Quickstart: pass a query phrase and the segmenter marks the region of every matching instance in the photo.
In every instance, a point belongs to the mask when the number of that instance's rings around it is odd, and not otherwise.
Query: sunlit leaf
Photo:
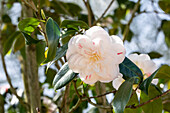
[[[113,103],[112,102],[113,108],[115,113],[124,113],[124,110],[127,104],[130,99],[130,98],[132,91],[132,87],[135,80],[135,77],[133,77],[129,79],[124,82],[119,88],[114,98]]]
[[[24,19],[19,22],[18,26],[20,30],[21,31],[25,33],[30,35],[37,27],[39,25],[40,21],[38,19],[34,18],[30,18],[32,17]]]
[[[75,76],[76,78],[76,73],[75,73],[70,69],[69,68],[68,63],[65,63],[61,68],[57,74],[56,74],[54,79],[53,82],[54,90],[55,90],[59,89],[63,87],[67,84],[72,80],[74,79]]]

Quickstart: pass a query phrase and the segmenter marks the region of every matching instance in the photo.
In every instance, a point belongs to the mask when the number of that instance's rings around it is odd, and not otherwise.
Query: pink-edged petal
[[[123,76],[121,73],[117,78],[113,80],[112,84],[115,89],[118,90],[118,89],[123,82],[125,80],[122,78]]]
[[[94,74],[88,74],[82,73],[79,75],[81,80],[87,84],[93,84],[99,80],[99,77]]]
[[[111,55],[113,55],[113,58],[115,59],[113,59],[116,64],[121,64],[119,63],[123,62],[123,59],[124,61],[126,51],[123,45],[116,43],[114,45],[113,43],[111,47],[113,48],[110,50]],[[111,51],[112,51],[112,52],[111,53]]]

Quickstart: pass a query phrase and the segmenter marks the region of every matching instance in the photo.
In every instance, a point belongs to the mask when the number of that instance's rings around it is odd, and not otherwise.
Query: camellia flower
[[[69,68],[75,72],[75,73],[79,73],[80,79],[86,83],[89,84],[93,84],[97,81],[105,82],[109,82],[113,80],[119,76],[120,74],[118,65],[124,60],[125,56],[125,49],[122,40],[117,36],[113,36],[115,35],[109,36],[109,35],[104,29],[98,26],[93,26],[95,27],[92,27],[83,34],[85,35],[77,35],[71,38],[68,45],[68,49],[66,55],[68,62]]]
[[[127,57],[140,68],[144,76],[144,79],[148,78],[152,73],[156,71],[157,67],[155,63],[150,59],[149,55],[145,54],[139,54],[141,55],[136,54],[132,54]],[[119,77],[115,79],[112,83],[113,87],[116,89],[118,89],[120,85],[121,85],[124,80],[121,75],[120,77],[119,75]],[[158,83],[158,79],[154,79],[153,78],[152,83],[156,85]]]

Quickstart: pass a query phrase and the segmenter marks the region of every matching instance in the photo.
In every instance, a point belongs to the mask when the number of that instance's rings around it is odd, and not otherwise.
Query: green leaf
[[[2,15],[2,21],[5,23],[11,23],[11,19],[7,14],[3,14],[5,15]]]
[[[153,73],[151,74],[153,75],[151,75],[140,84],[139,88],[148,95],[148,90],[151,83],[153,79],[157,73],[159,69],[157,70]]]
[[[47,83],[51,86],[49,87],[52,88],[52,83],[55,76],[57,72],[56,71],[56,70],[49,68],[46,74],[45,73],[46,78],[45,83]]]
[[[47,59],[43,62],[48,62],[54,59],[55,57],[58,45],[60,36],[60,29],[58,25],[52,18],[48,18],[46,25],[46,32],[48,40],[48,48]]]
[[[79,30],[79,26],[81,28],[88,29],[89,27],[84,21],[80,21],[70,20],[64,20],[61,25],[61,28],[72,28],[76,30]]]
[[[130,60],[126,57],[125,57],[124,61],[119,65],[120,73],[124,74],[123,75],[123,77],[125,80],[131,77],[132,77],[136,76],[141,78],[142,79],[143,79],[143,75],[140,69]]]
[[[65,33],[61,35],[61,40],[62,44],[64,44],[68,43],[71,38],[75,35],[76,31],[77,30],[69,30],[65,31]]]
[[[43,41],[41,41],[37,43],[36,46],[36,54],[37,64],[40,65],[45,59],[45,53],[44,55],[45,51],[46,43]]]
[[[59,48],[58,49],[56,53],[56,55],[53,61],[52,61],[47,64],[47,71],[49,67],[56,61],[62,57],[65,56],[66,53],[68,48],[68,43],[64,45]]]
[[[169,108],[170,104],[170,100],[169,102],[170,98],[170,93],[168,93],[168,94],[162,97],[163,105],[163,109],[169,113],[170,113],[170,106]]]
[[[15,42],[14,45],[13,49],[14,53],[16,52],[25,46],[25,39],[21,33],[18,35],[18,37]]]
[[[130,98],[132,91],[132,87],[135,80],[135,77],[133,77],[129,79],[124,82],[119,88],[114,98],[113,103],[112,102],[113,108],[115,113],[124,113],[124,110],[127,104],[130,99]]]
[[[147,54],[149,55],[151,59],[163,57],[162,56],[160,53],[153,51]]]
[[[134,93],[132,97],[130,99],[127,105],[127,106],[131,105],[135,105],[135,106],[139,104],[138,98],[136,93]],[[125,113],[141,113],[142,111],[141,107],[140,107],[136,109],[126,108],[124,112]]]
[[[21,31],[29,35],[36,29],[40,22],[38,19],[34,18],[25,18],[27,19],[23,19],[23,20],[19,22],[18,26],[20,30]]]
[[[36,44],[40,41],[42,40],[37,40],[33,38],[29,35],[23,32],[22,33],[25,38],[26,42],[27,45]]]
[[[162,22],[162,29],[165,35],[165,41],[168,47],[170,48],[170,31],[169,33],[170,25],[170,21],[164,20]]]
[[[155,100],[154,101],[149,103],[142,106],[142,108],[144,112],[145,113],[162,113],[162,102],[161,98]],[[160,93],[160,92],[156,90],[156,88],[151,85],[149,88],[149,94],[148,95],[144,94],[146,93],[142,91],[141,94],[140,99],[140,103],[146,102],[147,101],[161,94]]]
[[[20,33],[21,32],[17,31],[13,33],[5,42],[3,48],[3,54],[6,55],[7,53],[11,48],[14,41],[18,36]]]
[[[159,0],[159,5],[162,10],[166,12],[164,13],[170,13],[170,1],[168,0]]]
[[[87,113],[100,113],[98,108],[96,107],[94,107],[90,109]]]
[[[156,75],[155,77],[160,79],[164,79],[166,83],[167,82],[170,80],[170,66],[166,65],[162,65],[159,69],[159,70]]]
[[[59,89],[63,87],[67,84],[72,80],[74,79],[75,76],[76,78],[76,73],[75,73],[70,69],[69,68],[68,63],[65,63],[61,68],[57,74],[56,74],[54,79],[53,82],[54,90],[55,90]]]

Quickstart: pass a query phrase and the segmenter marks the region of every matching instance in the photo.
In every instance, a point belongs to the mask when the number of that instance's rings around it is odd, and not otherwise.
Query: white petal
[[[154,83],[152,84],[157,85],[159,80],[157,79],[153,79],[151,83]]]
[[[138,54],[134,53],[135,54],[130,54],[128,57],[132,62],[136,64],[138,61]]]
[[[123,45],[123,42],[120,37],[116,36],[117,35],[114,35],[110,36],[110,39],[112,43],[117,43]]]
[[[139,55],[140,59],[145,60],[150,60],[150,56],[147,54],[141,54]]]
[[[122,74],[119,75],[121,76],[119,76],[115,79],[113,80],[112,84],[115,89],[118,90],[118,89],[123,82],[125,80],[122,78]]]
[[[147,60],[143,61],[143,64],[141,66],[142,70],[143,68],[144,73],[149,74],[151,74],[156,71],[157,67],[155,63],[151,60]]]
[[[98,26],[94,26],[92,27],[85,32],[85,36],[86,35],[91,38],[91,40],[98,38],[104,41],[107,41],[108,43],[109,39],[109,34],[102,28]]]

